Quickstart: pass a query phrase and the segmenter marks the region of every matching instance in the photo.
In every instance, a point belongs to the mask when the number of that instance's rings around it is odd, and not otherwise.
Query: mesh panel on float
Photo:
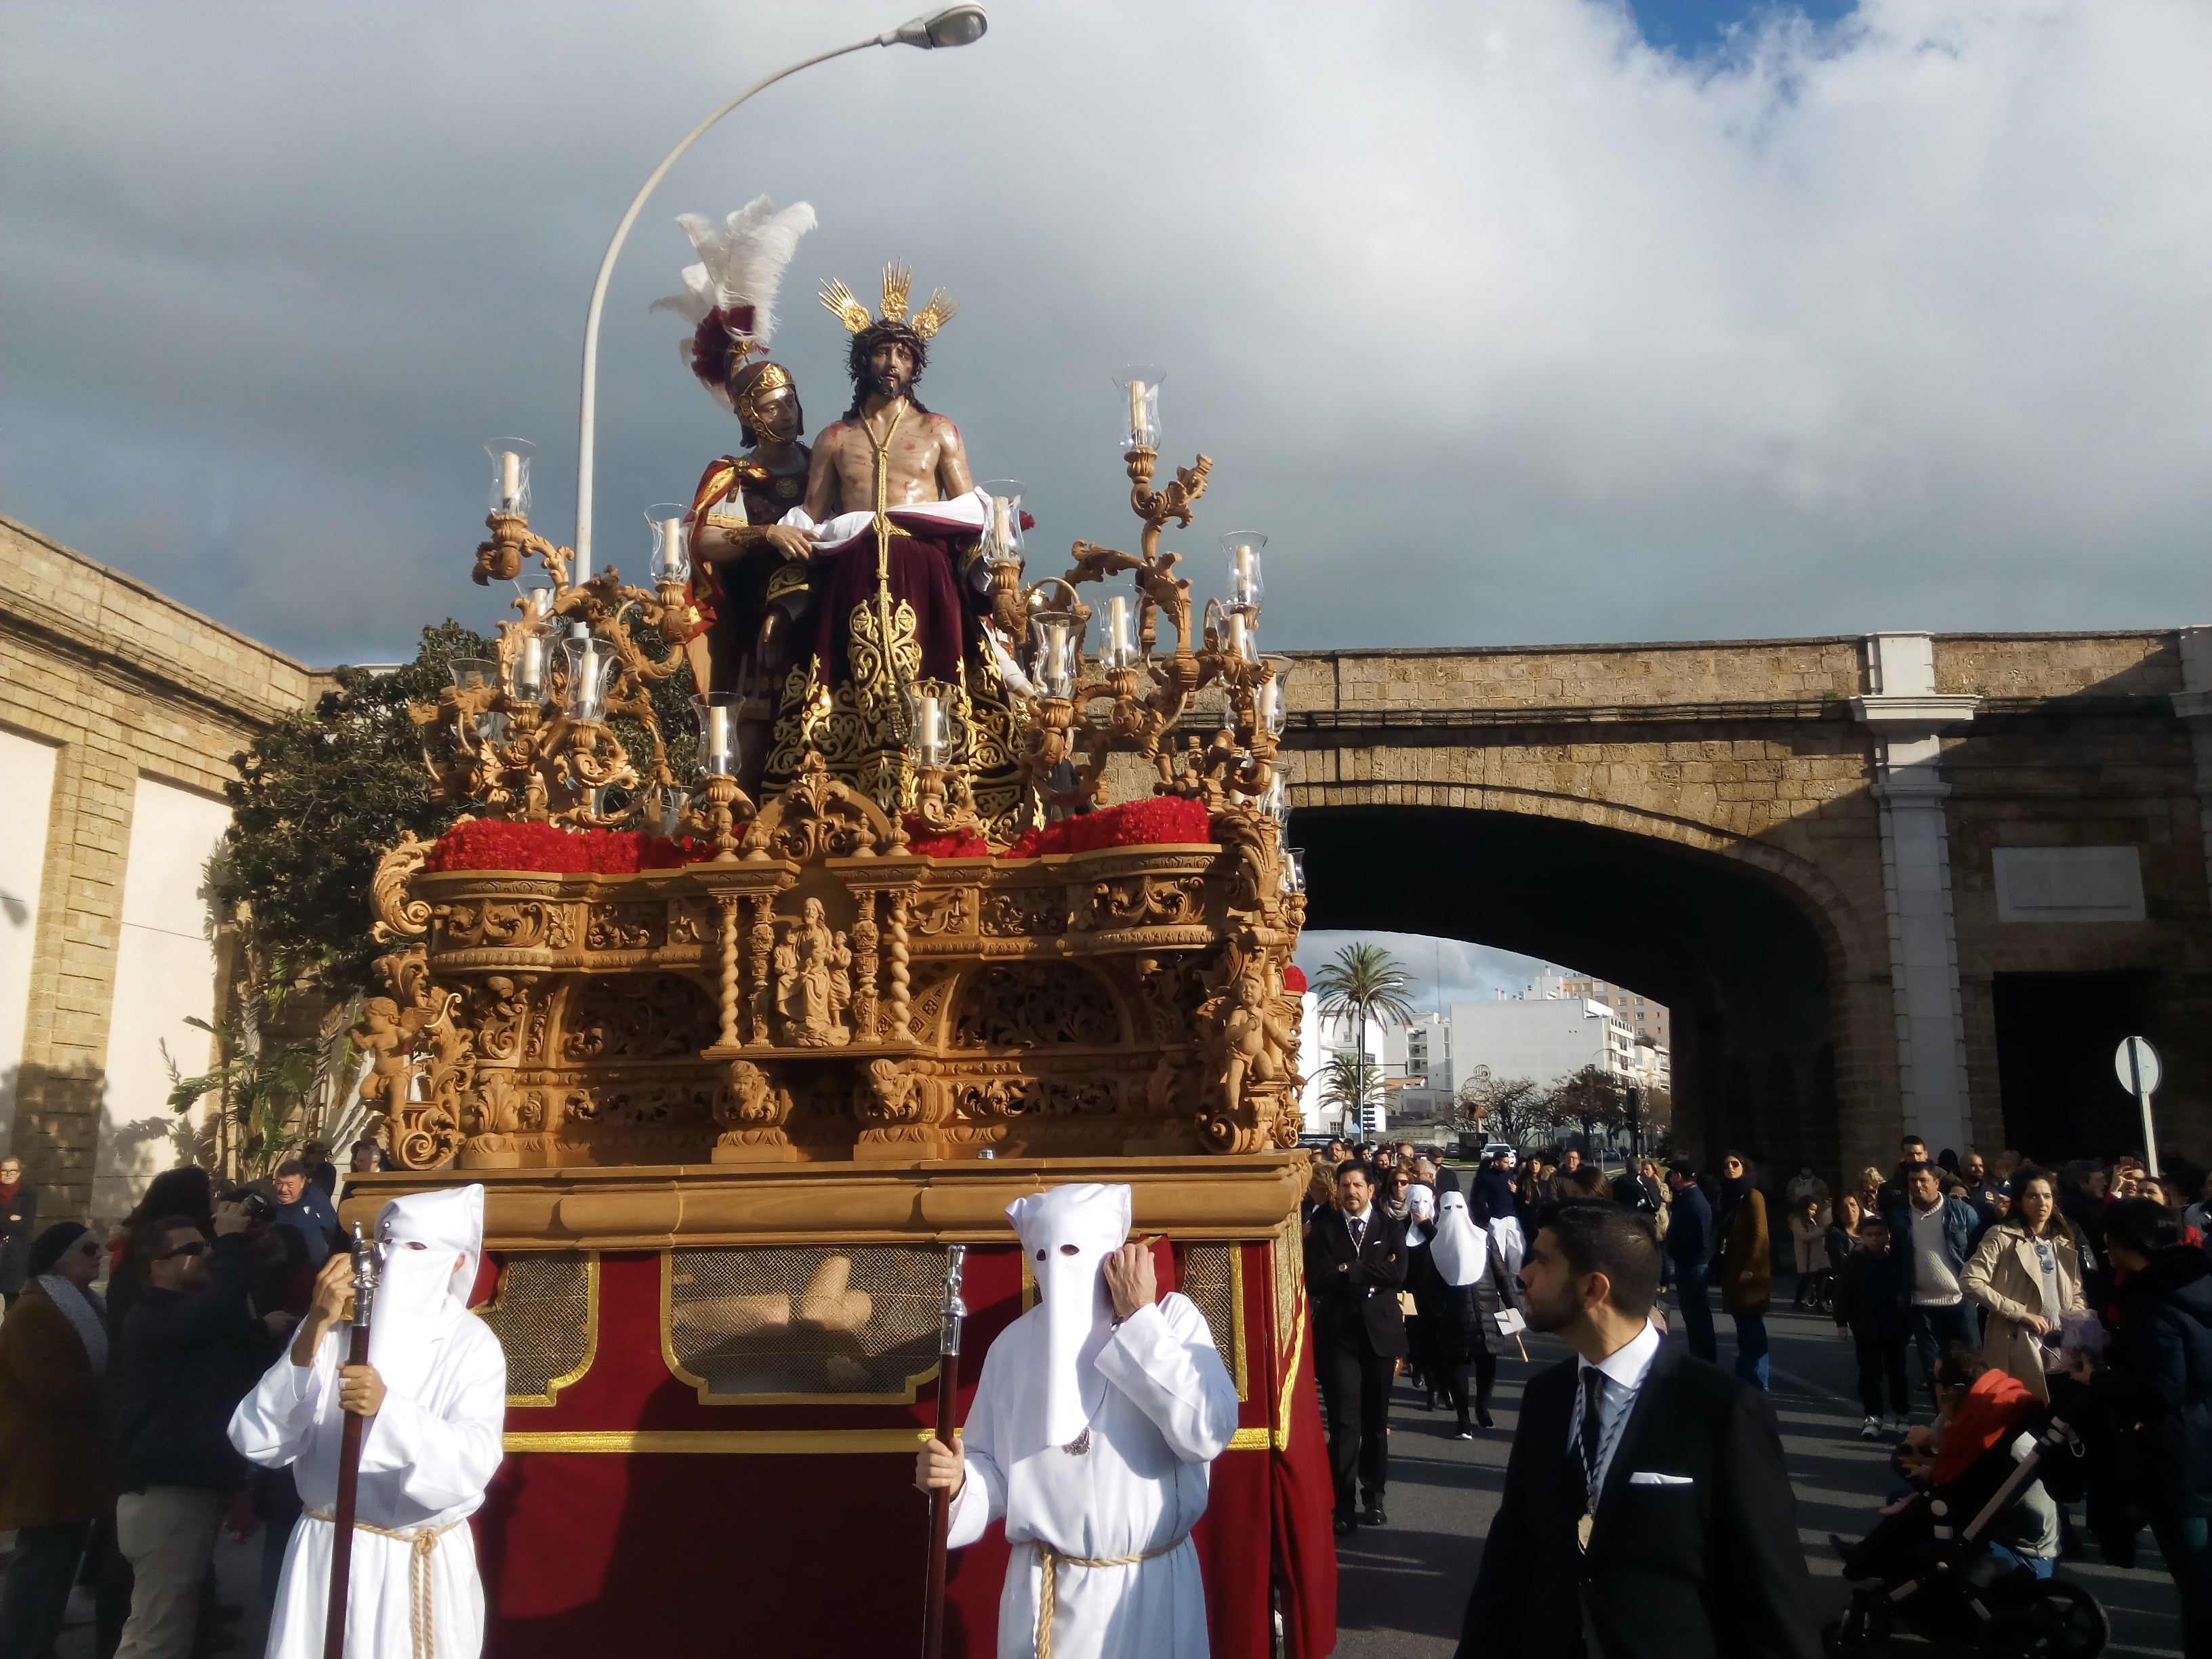
[[[943,1250],[927,1246],[878,1245],[834,1248],[768,1246],[677,1249],[665,1257],[662,1335],[666,1358],[676,1375],[696,1386],[702,1401],[739,1399],[912,1401],[918,1384],[935,1373],[945,1259]]]
[[[1216,1346],[1231,1372],[1241,1401],[1248,1397],[1244,1348],[1240,1247],[1234,1243],[1192,1243],[1181,1248],[1179,1268],[1182,1289],[1205,1316]]]
[[[561,1389],[579,1380],[589,1369],[596,1349],[599,1261],[596,1253],[514,1255],[501,1267],[493,1300],[473,1310],[493,1331],[506,1356],[509,1407],[551,1406]]]

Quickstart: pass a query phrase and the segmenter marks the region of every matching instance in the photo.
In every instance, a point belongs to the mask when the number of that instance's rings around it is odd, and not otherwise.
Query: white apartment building
[[[1670,1012],[1667,1007],[1619,985],[1598,979],[1569,977],[1561,981],[1563,995],[1584,997],[1604,1004],[1640,1036],[1650,1035],[1663,1048],[1671,1048]]]
[[[1299,1069],[1306,1080],[1299,1099],[1306,1133],[1358,1133],[1377,1137],[1387,1130],[1388,1106],[1379,1102],[1368,1107],[1364,1125],[1345,1125],[1336,1105],[1324,1104],[1328,1065],[1333,1057],[1354,1052],[1353,1027],[1348,1019],[1325,1018],[1319,1012],[1317,994],[1309,991],[1302,995]],[[1385,1054],[1386,1029],[1372,1018],[1366,1023],[1366,1053],[1370,1068],[1382,1079],[1394,1075]]]
[[[1451,1053],[1461,1075],[1471,1075],[1475,1066],[1486,1067],[1496,1080],[1526,1078],[1545,1085],[1589,1066],[1597,1066],[1632,1081],[1641,1081],[1644,1065],[1632,1028],[1619,1019],[1615,1011],[1589,998],[1526,995],[1522,998],[1452,1003],[1449,1019]]]

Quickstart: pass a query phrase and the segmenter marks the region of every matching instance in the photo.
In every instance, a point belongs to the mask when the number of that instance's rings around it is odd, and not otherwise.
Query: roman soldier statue
[[[778,522],[803,500],[811,452],[799,439],[805,422],[795,383],[786,367],[767,357],[777,289],[799,237],[817,223],[811,207],[801,202],[779,211],[763,194],[716,228],[711,220],[690,214],[678,218],[701,258],[682,272],[686,292],[656,302],[696,325],[683,350],[690,370],[738,420],[742,453],[719,457],[707,466],[694,496],[690,522],[691,602],[697,620],[688,648],[696,689],[736,698],[740,787],[755,792],[767,754],[775,702],[791,659],[794,630],[807,605],[809,536]]]

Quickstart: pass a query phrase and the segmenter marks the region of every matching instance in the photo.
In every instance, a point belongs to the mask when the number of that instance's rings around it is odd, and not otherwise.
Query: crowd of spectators
[[[2082,1548],[2069,1504],[2107,1561],[2131,1566],[2141,1532],[2150,1530],[2181,1594],[2185,1650],[2212,1653],[2212,1194],[2203,1170],[2168,1152],[2156,1176],[2137,1155],[2038,1166],[2014,1152],[1936,1152],[1907,1135],[1890,1170],[1869,1166],[1832,1184],[1808,1164],[1771,1185],[1743,1154],[1729,1151],[1711,1175],[1684,1161],[1635,1160],[1609,1177],[1574,1151],[1492,1154],[1459,1195],[1459,1173],[1411,1148],[1336,1144],[1318,1153],[1306,1220],[1310,1234],[1352,1169],[1384,1195],[1376,1212],[1403,1234],[1406,1359],[1426,1407],[1448,1401],[1468,1424],[1468,1366],[1474,1367],[1474,1424],[1488,1428],[1488,1380],[1497,1352],[1512,1350],[1521,1227],[1546,1206],[1581,1200],[1627,1206],[1652,1219],[1691,1353],[1717,1358],[1711,1288],[1735,1327],[1735,1373],[1760,1389],[1770,1382],[1767,1330],[1776,1270],[1794,1268],[1796,1310],[1828,1316],[1856,1352],[1865,1439],[1896,1437],[1900,1500],[1962,1467],[1966,1443],[2026,1453],[2033,1440],[2020,1426],[2056,1416],[2078,1431],[2080,1457],[2026,1486],[1996,1532],[1999,1547],[2038,1577]],[[1474,1286],[1446,1286],[1435,1261],[1435,1239],[1448,1204],[1493,1241]],[[1317,1297],[1337,1288],[1309,1252],[1309,1280]],[[1782,1237],[1770,1232],[1769,1197],[1785,1220]],[[1370,1408],[1362,1428],[1388,1427]]]
[[[310,1143],[263,1180],[231,1186],[189,1164],[156,1175],[141,1201],[105,1242],[78,1221],[58,1221],[17,1244],[18,1222],[0,1231],[0,1266],[15,1273],[0,1334],[0,1530],[15,1531],[15,1547],[0,1587],[0,1656],[49,1659],[74,1587],[93,1591],[97,1659],[179,1659],[215,1650],[244,1610],[216,1595],[210,1563],[219,1535],[264,1535],[260,1595],[273,1601],[285,1540],[301,1506],[289,1469],[254,1470],[234,1449],[226,1432],[233,1411],[276,1356],[313,1297],[316,1271],[341,1243],[335,1206],[341,1176],[321,1143]],[[0,1182],[1,1217],[36,1212],[18,1179]],[[351,1149],[355,1172],[378,1167],[373,1142]]]

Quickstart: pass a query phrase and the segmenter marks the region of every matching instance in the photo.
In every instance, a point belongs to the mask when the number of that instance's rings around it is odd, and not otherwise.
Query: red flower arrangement
[[[933,836],[927,833],[918,817],[908,814],[903,823],[908,839],[908,852],[934,858],[988,857],[992,854],[988,844],[980,836],[954,832]]]
[[[425,871],[495,870],[556,873],[629,874],[642,869],[672,868],[713,857],[713,848],[684,836],[672,840],[647,836],[636,831],[592,830],[571,830],[551,823],[482,819],[459,823],[440,838],[425,860]]]
[[[1285,965],[1282,975],[1283,988],[1286,994],[1302,995],[1309,989],[1309,981],[1303,969],[1294,963]]]
[[[1174,796],[1158,796],[1082,814],[1027,830],[1000,857],[1019,859],[1126,846],[1165,844],[1210,844],[1212,841],[1207,809],[1202,801]]]
[[[671,869],[714,858],[713,846],[688,836],[664,838],[629,830],[570,830],[548,823],[479,818],[458,824],[440,838],[424,861],[426,872],[487,870],[556,873],[629,874],[643,870]],[[1030,829],[999,858],[1022,859],[1116,847],[1164,844],[1210,844],[1213,840],[1204,802],[1164,795],[1131,802]],[[974,834],[923,835],[918,818],[906,818],[910,852],[939,858],[991,856],[989,844]]]

